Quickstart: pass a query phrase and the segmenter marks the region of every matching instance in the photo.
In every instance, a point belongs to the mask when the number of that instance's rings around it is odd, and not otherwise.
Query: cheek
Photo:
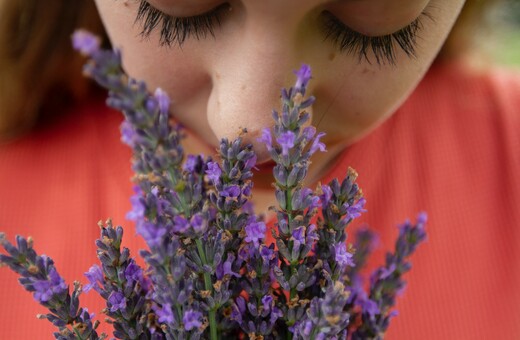
[[[136,44],[129,46],[127,56],[124,60],[126,71],[136,79],[145,80],[150,90],[160,87],[167,92],[172,100],[171,111],[174,117],[188,127],[197,126],[207,131],[207,119],[205,114],[207,109],[207,99],[211,90],[211,78],[195,57],[188,58],[182,51],[172,51],[167,48],[154,48],[153,43],[144,43],[135,48]],[[144,52],[138,52],[143,49],[147,50]]]
[[[319,126],[319,130],[326,130],[331,144],[340,141],[349,144],[366,135],[378,126],[400,106],[417,84],[427,68],[428,63],[422,62],[409,62],[404,66],[399,68],[356,65],[341,72],[323,74],[324,80],[313,89],[317,99],[314,109],[313,123]]]
[[[149,38],[140,38],[141,27],[134,23],[138,4],[131,2],[124,2],[124,6],[104,0],[98,0],[97,5],[113,46],[122,50],[124,70],[133,78],[145,81],[150,90],[160,87],[166,91],[172,99],[172,111],[179,120],[187,126],[191,126],[195,123],[202,126],[207,125],[207,119],[203,117],[206,110],[206,104],[211,85],[210,79],[201,60],[205,51],[198,51],[196,46],[179,49],[159,45],[157,34],[153,33]]]

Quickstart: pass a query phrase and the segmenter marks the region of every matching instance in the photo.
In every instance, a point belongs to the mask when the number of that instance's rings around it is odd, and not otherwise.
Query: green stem
[[[72,328],[77,337],[77,339],[82,340],[83,340],[83,338],[80,334],[78,330],[73,326],[72,327]]]
[[[216,318],[216,312],[213,308],[209,310],[210,336],[212,340],[217,340],[218,338]],[[197,249],[201,258],[203,265],[208,264],[202,243],[200,239],[196,240]],[[204,272],[203,277],[204,275],[205,289],[213,293],[213,287],[211,281],[210,273]]]
[[[210,331],[210,335],[212,340],[216,340],[218,339],[217,328],[216,317],[216,313],[214,309],[211,309],[209,312]]]
[[[289,230],[290,230],[290,226],[293,219],[292,212],[292,195],[293,193],[291,189],[287,188],[285,192],[286,198],[286,208],[288,219]],[[295,270],[296,265],[294,261],[290,261],[290,275],[292,276],[296,270],[296,268]],[[294,287],[290,289],[290,300],[292,300],[296,295],[296,290]],[[291,337],[292,337],[292,333],[289,333]]]

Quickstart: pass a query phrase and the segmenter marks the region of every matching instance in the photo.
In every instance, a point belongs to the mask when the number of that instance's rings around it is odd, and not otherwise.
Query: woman
[[[348,165],[357,169],[369,212],[356,224],[367,223],[381,235],[382,249],[388,249],[396,233],[394,224],[423,209],[429,213],[429,243],[414,257],[415,268],[408,276],[409,288],[397,307],[401,314],[393,322],[387,337],[391,339],[514,339],[520,336],[520,294],[519,213],[516,207],[520,202],[518,117],[520,78],[495,71],[477,72],[456,58],[431,65],[465,2],[461,0],[290,1],[148,1],[96,1],[112,44],[122,49],[127,72],[152,87],[162,86],[173,99],[172,115],[188,128],[187,152],[211,154],[219,137],[232,137],[245,126],[253,144],[261,128],[270,125],[270,109],[276,107],[280,88],[292,82],[291,70],[306,62],[314,69],[309,91],[318,98],[313,108],[313,123],[326,133],[328,152],[313,161],[307,184],[343,176]],[[117,141],[118,116],[103,107],[95,93],[67,110],[77,112],[10,144],[1,150],[3,196],[0,213],[0,225],[10,234],[32,235],[39,251],[47,251],[67,279],[78,278],[95,261],[93,241],[97,236],[95,220],[112,216],[116,223],[122,223],[130,192],[128,163],[129,153]],[[2,271],[2,299],[3,338],[39,338],[49,326],[31,319],[37,309],[28,294],[8,294],[16,287],[14,276]],[[264,152],[255,143],[260,163],[255,179],[254,202],[260,212],[272,201],[270,165]],[[127,227],[127,241],[134,253],[142,244],[132,238]],[[86,304],[100,306],[90,295]],[[374,263],[382,260],[382,251],[376,254]],[[467,12],[479,5],[468,2]],[[59,66],[53,74],[62,74]]]

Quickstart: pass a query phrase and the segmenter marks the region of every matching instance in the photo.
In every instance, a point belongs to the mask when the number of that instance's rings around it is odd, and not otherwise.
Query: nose
[[[210,72],[212,80],[212,88],[208,101],[207,113],[208,121],[215,135],[219,138],[225,137],[231,139],[235,138],[243,129],[247,129],[247,133],[243,137],[245,143],[252,143],[258,158],[258,162],[263,162],[269,158],[266,148],[257,141],[262,129],[273,126],[272,110],[280,108],[280,92],[283,87],[288,87],[296,80],[292,70],[298,69],[303,60],[295,60],[294,42],[288,29],[283,30],[279,28],[275,31],[257,23],[249,25],[250,29],[246,28],[238,34],[221,43],[228,45],[221,48],[223,54],[216,60],[211,61]]]

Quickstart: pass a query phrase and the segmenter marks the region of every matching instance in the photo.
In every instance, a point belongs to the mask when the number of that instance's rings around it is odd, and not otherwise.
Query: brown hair
[[[26,0],[20,1],[0,0],[0,139],[5,140],[13,137],[34,126],[41,116],[59,113],[59,108],[62,108],[86,95],[88,91],[88,83],[81,75],[82,59],[71,48],[71,34],[76,27],[84,27],[99,33],[103,31],[93,0]]]
[[[89,83],[81,74],[81,65],[84,60],[71,49],[70,36],[75,28],[83,27],[104,36],[103,29],[93,1],[89,0],[26,0],[20,1],[0,0],[0,141],[16,136],[32,127],[39,121],[44,121],[64,107],[87,96],[90,88]],[[440,54],[440,58],[451,58],[465,52],[471,47],[470,38],[486,10],[496,0],[467,0],[459,20]]]

